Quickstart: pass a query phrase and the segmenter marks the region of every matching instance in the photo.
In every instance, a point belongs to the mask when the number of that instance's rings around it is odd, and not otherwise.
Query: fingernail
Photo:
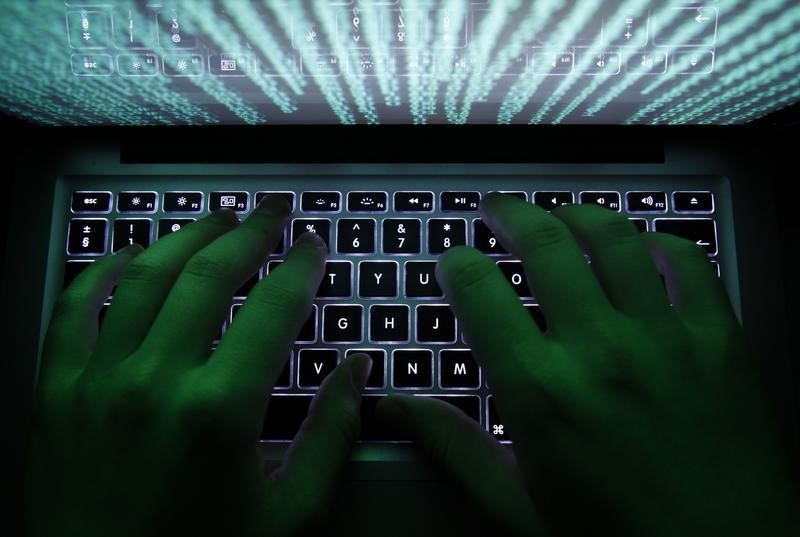
[[[226,223],[232,225],[240,223],[238,217],[235,212],[229,209],[225,208],[221,208],[214,210],[211,214],[211,218],[218,220],[223,223]]]
[[[294,244],[303,244],[313,246],[317,248],[323,249],[327,252],[327,246],[325,242],[318,234],[313,232],[307,231],[300,235]]]
[[[119,251],[114,255],[119,256],[133,257],[145,250],[141,245],[137,244],[132,244]]]
[[[264,196],[255,210],[263,211],[262,210],[274,212],[277,214],[288,215],[291,213],[291,207],[287,200],[282,196],[273,194],[269,194]]]
[[[364,390],[370,373],[372,368],[372,360],[370,356],[365,354],[356,354],[347,359],[357,362],[352,364],[350,373],[353,387],[359,394]]]

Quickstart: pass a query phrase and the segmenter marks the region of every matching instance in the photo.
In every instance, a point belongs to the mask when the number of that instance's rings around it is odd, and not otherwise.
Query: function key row
[[[347,193],[345,208],[342,201],[342,194],[337,191],[307,191],[300,195],[300,210],[309,213],[340,213],[343,209],[356,213],[386,213],[389,209],[389,197],[386,191],[356,191]],[[672,193],[672,206],[675,213],[709,214],[714,212],[714,194],[707,191],[678,191]],[[663,191],[632,191],[625,194],[625,209],[631,213],[666,213],[668,209],[668,194]],[[396,212],[431,213],[436,209],[435,194],[429,191],[403,191],[393,193],[393,207]],[[163,193],[162,210],[168,213],[201,213],[205,208],[204,192],[192,191]],[[71,207],[72,213],[111,213],[114,195],[110,192],[75,191],[72,196]],[[158,209],[158,193],[145,192],[120,192],[117,197],[117,211],[121,213],[155,213]],[[482,196],[479,191],[444,191],[439,194],[439,207],[442,212],[476,212]],[[208,209],[212,211],[221,208],[227,208],[239,213],[250,211],[250,193],[243,191],[214,191],[209,194]],[[578,194],[579,203],[600,205],[614,211],[622,211],[623,205],[620,193],[615,191],[583,191]],[[575,195],[570,191],[536,191],[531,194],[531,201],[546,210],[575,203]],[[295,211],[295,192],[281,191],[272,192],[263,191],[255,193],[255,207],[266,194],[282,195]],[[528,192],[512,191],[507,193],[528,202]]]

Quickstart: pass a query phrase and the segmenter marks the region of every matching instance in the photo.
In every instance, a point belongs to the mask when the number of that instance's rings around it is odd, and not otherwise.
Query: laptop
[[[3,303],[15,307],[7,348],[9,393],[16,405],[15,428],[26,423],[42,340],[56,296],[82,270],[98,258],[136,242],[145,246],[222,206],[246,218],[266,193],[280,193],[295,210],[279,248],[235,295],[217,338],[223,338],[253,285],[280,264],[289,244],[304,231],[315,231],[328,242],[330,254],[318,296],[271,397],[261,442],[267,466],[278,464],[322,379],[350,353],[363,350],[374,359],[363,402],[364,431],[346,472],[344,488],[332,518],[333,529],[361,534],[393,520],[398,531],[420,530],[454,535],[492,529],[490,523],[466,508],[468,500],[419,456],[409,441],[374,418],[375,402],[394,391],[442,399],[464,411],[499,441],[513,446],[513,435],[494,408],[491,393],[433,275],[437,257],[448,248],[465,243],[493,257],[539,326],[547,327],[518,260],[506,253],[476,212],[482,195],[500,190],[548,210],[568,203],[596,204],[629,217],[639,230],[673,233],[696,243],[707,251],[752,342],[764,354],[763,375],[788,439],[798,411],[785,323],[762,324],[784,310],[779,232],[774,208],[769,149],[759,134],[795,121],[800,92],[800,8],[793,1],[665,0],[526,2],[491,0],[379,0],[162,2],[126,0],[44,0],[3,6],[0,106],[28,148],[15,158],[15,195],[32,202],[14,204],[8,226]],[[370,513],[356,515],[367,500]]]

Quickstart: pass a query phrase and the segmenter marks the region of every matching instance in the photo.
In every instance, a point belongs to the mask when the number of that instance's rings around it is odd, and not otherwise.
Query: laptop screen
[[[3,3],[0,38],[0,109],[37,123],[59,125],[328,124],[742,124],[800,101],[800,4],[792,0],[281,0],[152,1],[120,0],[30,0]]]

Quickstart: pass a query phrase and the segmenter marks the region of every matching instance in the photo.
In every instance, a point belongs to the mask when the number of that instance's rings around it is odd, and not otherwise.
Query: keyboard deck
[[[246,217],[266,193],[281,193],[291,204],[295,212],[276,251],[238,291],[217,337],[223,337],[253,286],[281,263],[289,245],[306,230],[320,234],[327,242],[330,252],[324,277],[312,311],[275,386],[262,435],[266,442],[291,441],[320,383],[349,353],[366,352],[374,359],[363,402],[363,441],[405,441],[400,435],[383,427],[374,415],[375,403],[393,390],[439,398],[460,408],[501,441],[509,441],[511,433],[496,412],[485,380],[433,274],[438,256],[450,247],[467,244],[493,257],[529,312],[544,331],[547,327],[520,262],[506,252],[477,214],[478,202],[489,191],[504,191],[549,210],[567,203],[593,203],[627,215],[640,231],[666,231],[690,239],[705,248],[721,275],[722,245],[731,240],[728,222],[729,204],[717,178],[666,177],[510,178],[404,177],[348,180],[349,189],[335,188],[335,182],[317,177],[282,179],[272,178],[185,178],[138,177],[116,178],[112,182],[94,177],[67,178],[59,184],[63,205],[55,210],[63,219],[63,235],[52,237],[64,257],[63,274],[51,274],[51,289],[60,290],[96,258],[135,243],[145,246],[220,207],[227,207]],[[383,184],[383,189],[360,188]]]

